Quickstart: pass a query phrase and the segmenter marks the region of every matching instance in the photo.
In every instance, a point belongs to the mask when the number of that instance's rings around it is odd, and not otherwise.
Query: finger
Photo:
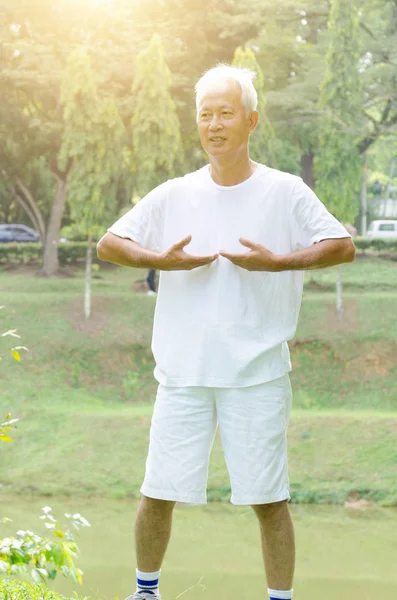
[[[218,258],[218,254],[207,256],[196,256],[185,253],[189,258],[189,259],[194,261],[198,263],[205,264],[212,262]]]
[[[220,251],[219,254],[220,255],[232,261],[239,260],[246,258],[246,257],[250,255],[246,253],[242,254],[237,254],[229,253],[222,251]]]
[[[245,238],[239,238],[239,241],[242,245],[252,249],[253,250],[257,248],[258,244],[255,243]]]
[[[175,249],[181,249],[183,248],[191,242],[192,237],[193,236],[189,235],[187,236],[179,242],[173,245],[172,247]]]

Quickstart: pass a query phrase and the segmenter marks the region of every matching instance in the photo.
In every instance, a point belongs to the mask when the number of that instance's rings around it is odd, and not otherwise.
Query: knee
[[[257,516],[260,520],[264,519],[265,520],[276,518],[280,518],[280,515],[288,511],[288,500],[284,500],[276,502],[264,504],[251,505],[252,508]]]
[[[157,512],[170,513],[174,508],[177,501],[170,501],[159,499],[152,498],[142,495],[140,506],[145,509]]]

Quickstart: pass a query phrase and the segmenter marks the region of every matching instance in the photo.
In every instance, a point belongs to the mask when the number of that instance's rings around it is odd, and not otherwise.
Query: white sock
[[[145,591],[154,594],[159,593],[159,579],[161,570],[154,572],[142,572],[137,569],[136,568],[137,587],[136,592],[140,592]]]
[[[270,600],[291,600],[293,595],[293,589],[285,591],[281,590],[268,589],[269,599]]]

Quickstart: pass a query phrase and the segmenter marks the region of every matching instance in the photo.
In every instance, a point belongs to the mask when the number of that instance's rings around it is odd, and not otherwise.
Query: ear
[[[251,112],[249,119],[249,132],[251,135],[254,131],[258,123],[259,119],[259,114],[257,110],[255,110]]]

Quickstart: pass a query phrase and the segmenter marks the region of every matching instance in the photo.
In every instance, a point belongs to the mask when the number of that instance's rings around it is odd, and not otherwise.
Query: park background
[[[194,84],[205,70],[221,60],[256,69],[261,122],[249,145],[252,158],[277,169],[300,175],[339,220],[358,229],[356,261],[343,267],[307,272],[298,332],[291,344],[294,407],[288,436],[292,503],[298,546],[296,595],[307,600],[374,600],[381,595],[392,597],[396,590],[397,484],[397,242],[371,241],[366,236],[367,223],[374,218],[397,218],[393,189],[397,184],[393,165],[397,150],[397,6],[395,0],[345,1],[173,0],[88,0],[84,5],[76,0],[0,0],[0,222],[31,225],[40,234],[41,243],[0,245],[0,414],[19,418],[2,436],[0,465],[0,516],[14,519],[1,525],[2,550],[22,527],[50,537],[39,517],[43,506],[50,506],[65,528],[64,512],[84,515],[92,525],[82,531],[76,564],[84,570],[83,586],[59,573],[54,582],[31,559],[18,581],[45,580],[48,593],[0,577],[0,599],[51,598],[53,592],[91,596],[93,600],[123,598],[135,590],[133,523],[143,476],[156,386],[150,343],[155,297],[146,296],[145,273],[96,261],[95,244],[106,228],[157,184],[200,167],[206,163],[195,128]],[[211,457],[207,507],[177,505],[172,536],[161,579],[162,598],[248,598],[267,595],[256,522],[248,508],[229,506],[230,487],[218,434]],[[8,553],[8,565],[17,563],[17,553]],[[61,571],[53,551],[51,568]]]

